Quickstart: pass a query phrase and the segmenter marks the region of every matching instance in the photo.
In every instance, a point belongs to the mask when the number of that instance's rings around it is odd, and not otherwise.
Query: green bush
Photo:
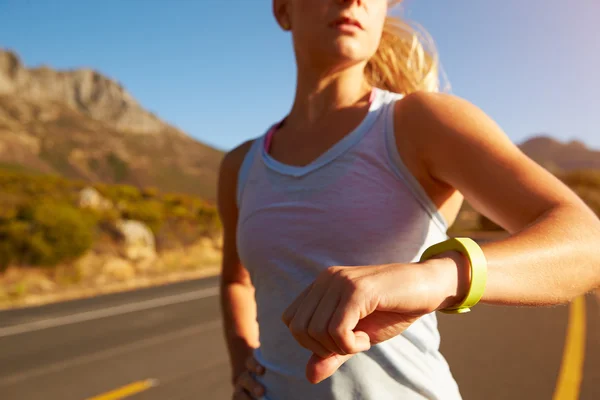
[[[0,226],[0,273],[5,271],[7,267],[11,264],[15,252],[11,243],[6,240],[4,240],[2,232],[2,228]]]
[[[18,207],[17,212],[16,219],[22,221],[27,221],[32,222],[35,217],[35,212],[36,206],[32,199],[24,202]]]
[[[4,193],[0,197],[0,223],[8,221],[13,219],[17,216],[19,209],[19,205],[24,202],[24,198],[15,194]]]
[[[179,194],[167,194],[163,196],[163,199],[166,205],[170,207],[174,207],[185,204],[185,200],[183,196]]]
[[[45,242],[51,246],[53,255],[45,259],[50,263],[55,263],[59,261],[78,257],[91,247],[94,238],[96,221],[92,214],[76,208],[67,204],[40,203],[36,208],[35,213],[35,219],[36,227]]]
[[[141,191],[137,188],[132,186],[126,185],[96,185],[95,187],[99,192],[103,196],[113,201],[113,203],[117,203],[120,201],[132,202],[140,200],[142,197]]]
[[[30,223],[16,220],[12,220],[8,222],[0,225],[0,269],[3,270],[12,263],[20,262],[22,260],[24,252],[28,249],[27,243],[31,236]]]
[[[194,215],[192,211],[189,209],[183,206],[178,205],[169,210],[168,209],[169,216],[171,216],[178,219],[193,219]]]
[[[184,194],[163,194],[153,187],[139,188],[128,185],[116,185],[69,180],[61,177],[27,173],[13,169],[8,170],[0,167],[0,270],[8,265],[54,265],[78,257],[93,245],[96,239],[115,236],[115,222],[121,219],[132,219],[141,221],[148,225],[157,237],[157,243],[165,243],[165,247],[186,245],[193,243],[203,236],[214,235],[220,231],[221,225],[215,207],[196,197]],[[90,185],[117,207],[109,209],[93,211],[76,207],[80,191]]]
[[[5,267],[11,263],[26,265],[50,266],[79,257],[92,246],[95,234],[95,219],[87,213],[67,204],[59,204],[43,202],[33,205],[29,204],[24,207],[25,212],[20,213],[20,218],[11,221],[0,225],[0,240],[3,244],[0,250],[0,264]]]
[[[220,219],[216,208],[210,207],[204,207],[198,210],[198,219],[200,224],[204,229],[206,234],[213,236],[222,230],[221,220]]]
[[[150,199],[158,197],[159,193],[158,189],[155,187],[146,187],[141,190],[142,197],[146,199]]]

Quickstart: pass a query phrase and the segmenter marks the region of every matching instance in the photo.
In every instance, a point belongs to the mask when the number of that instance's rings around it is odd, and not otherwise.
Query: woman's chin
[[[345,36],[339,36],[332,44],[334,48],[332,54],[335,53],[341,58],[359,61],[367,58],[364,50],[365,46],[354,38]]]
[[[344,39],[339,39],[331,43],[330,47],[324,51],[328,60],[329,60],[333,63],[341,65],[352,65],[366,61],[370,58],[369,55],[365,54],[364,49],[357,41],[355,41]]]

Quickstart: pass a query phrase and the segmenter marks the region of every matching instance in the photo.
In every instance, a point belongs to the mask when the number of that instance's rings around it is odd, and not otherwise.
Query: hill
[[[163,191],[194,194],[211,201],[215,199],[217,171],[223,153],[190,137],[146,110],[118,83],[90,69],[57,71],[48,67],[26,68],[14,52],[0,50],[0,166],[32,170],[90,182],[121,183],[142,187],[153,186]]]
[[[587,169],[600,169],[600,151],[594,150],[589,148],[583,143],[579,141],[561,142],[547,135],[536,135],[519,145],[520,149],[530,157],[543,166],[551,170],[569,171]]]

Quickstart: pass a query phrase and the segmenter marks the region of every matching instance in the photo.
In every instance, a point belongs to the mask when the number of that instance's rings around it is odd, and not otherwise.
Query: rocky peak
[[[149,134],[156,134],[166,131],[176,131],[174,128],[163,122],[153,114],[143,109],[127,91],[118,83],[91,69],[82,69],[58,71],[46,66],[42,66],[35,68],[27,68],[14,52],[0,49],[0,95],[8,95],[37,100],[47,100],[63,103],[75,110],[110,125],[115,128],[124,131]]]

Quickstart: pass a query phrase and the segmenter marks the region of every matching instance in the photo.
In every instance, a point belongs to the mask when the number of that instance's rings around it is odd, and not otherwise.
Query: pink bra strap
[[[279,129],[283,122],[283,119],[282,121],[273,126],[269,131],[266,136],[264,144],[265,151],[268,153],[270,151],[273,135],[277,129]]]

